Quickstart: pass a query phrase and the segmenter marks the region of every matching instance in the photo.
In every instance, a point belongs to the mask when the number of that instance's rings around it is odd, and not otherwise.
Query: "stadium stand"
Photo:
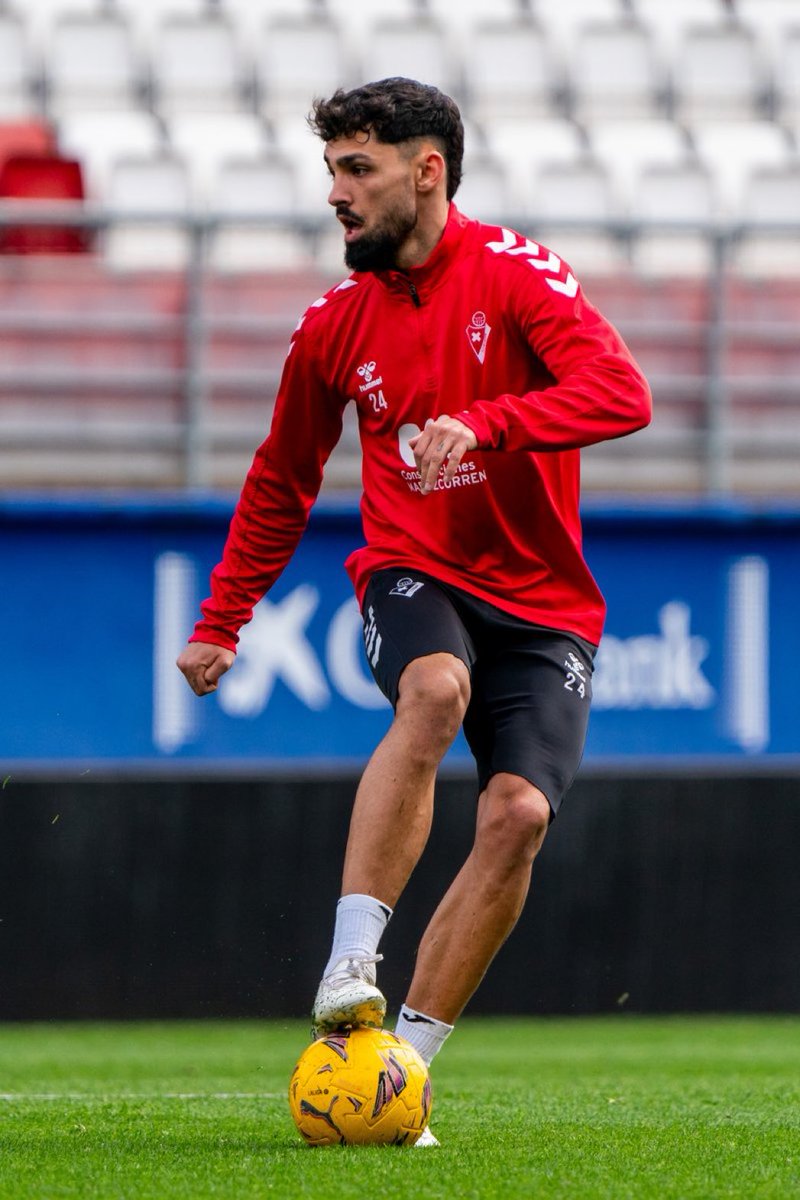
[[[332,0],[11,0],[0,5],[0,157],[32,155],[41,174],[49,156],[77,160],[83,171],[88,219],[99,230],[92,253],[59,260],[55,241],[46,255],[12,254],[14,230],[5,230],[0,266],[0,343],[10,356],[0,374],[0,462],[8,485],[103,483],[102,454],[116,466],[105,474],[119,484],[175,486],[188,478],[185,409],[190,389],[205,416],[205,483],[234,488],[269,415],[265,411],[297,312],[342,274],[341,238],[326,212],[327,181],[318,144],[302,120],[312,96],[386,74],[407,73],[436,80],[460,100],[467,130],[462,206],[557,247],[624,330],[654,381],[655,425],[630,443],[597,448],[586,455],[587,488],[709,487],[711,397],[726,396],[731,488],[798,491],[795,454],[800,440],[800,412],[791,339],[800,311],[800,12],[793,0],[668,0],[374,0],[367,6]],[[350,424],[328,474],[335,484],[357,482],[357,440]],[[56,448],[24,430],[33,413],[47,413]],[[755,439],[748,436],[766,391],[774,408]],[[205,272],[201,294],[192,290],[199,264]],[[47,362],[24,378],[24,360]],[[203,320],[184,320],[202,302]]]
[[[662,110],[666,91],[665,68],[659,60],[653,38],[646,26],[628,20],[612,23],[587,23],[576,30],[567,76],[573,114],[579,119],[621,117],[654,117]]]
[[[21,18],[11,12],[0,12],[0,117],[5,120],[34,115],[35,108],[31,95],[35,71],[33,54],[27,29]]]
[[[233,112],[242,107],[249,82],[243,60],[239,53],[232,25],[223,15],[204,14],[199,16],[165,16],[157,28],[153,43],[151,84],[156,108],[164,115],[179,112]]]
[[[50,33],[45,75],[48,108],[52,114],[65,112],[71,109],[129,109],[142,100],[144,76],[127,20],[114,13],[66,13],[55,16]]]

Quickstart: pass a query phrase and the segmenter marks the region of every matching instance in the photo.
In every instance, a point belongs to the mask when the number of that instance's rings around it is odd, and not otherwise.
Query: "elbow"
[[[630,418],[630,433],[647,427],[652,419],[652,394],[649,386],[644,376],[639,375],[634,386],[631,391]]]

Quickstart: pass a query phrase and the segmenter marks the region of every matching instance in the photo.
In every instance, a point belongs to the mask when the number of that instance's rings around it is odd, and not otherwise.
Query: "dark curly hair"
[[[427,137],[438,143],[445,159],[447,178],[447,200],[453,199],[461,180],[464,143],[464,131],[459,108],[452,99],[435,87],[408,78],[394,77],[366,84],[350,91],[338,89],[329,100],[315,99],[308,121],[313,131],[326,143],[341,137],[351,137],[360,131],[370,131],[381,143],[396,144]]]

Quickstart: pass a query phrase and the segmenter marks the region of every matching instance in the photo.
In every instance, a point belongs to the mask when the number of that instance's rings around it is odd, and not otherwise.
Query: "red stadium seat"
[[[18,154],[9,156],[0,168],[0,200],[63,201],[83,202],[84,186],[81,165],[77,160],[62,158],[55,153],[43,154]],[[90,248],[91,234],[85,229],[63,225],[33,225],[0,227],[0,254],[63,254],[84,253]]]
[[[56,149],[55,135],[51,126],[45,122],[36,120],[0,121],[0,167],[10,157],[20,155],[49,155],[54,153]]]

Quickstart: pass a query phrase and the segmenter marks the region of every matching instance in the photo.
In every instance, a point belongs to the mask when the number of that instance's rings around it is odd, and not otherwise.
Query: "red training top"
[[[320,487],[325,462],[341,434],[343,407],[352,400],[357,406],[363,454],[362,522],[366,544],[352,553],[346,563],[360,603],[372,572],[391,566],[423,571],[531,622],[576,633],[596,644],[601,635],[606,606],[582,556],[579,511],[579,448],[640,429],[651,419],[649,387],[619,334],[585,298],[571,270],[557,255],[509,230],[468,220],[452,204],[444,234],[424,265],[406,272],[354,273],[309,307],[297,327],[285,364],[269,435],[255,455],[234,514],[221,561],[212,574],[211,591],[192,639],[235,648],[238,631],[293,555]],[[453,481],[423,497],[408,440],[432,417],[454,415],[475,431],[479,449],[466,454]]]

